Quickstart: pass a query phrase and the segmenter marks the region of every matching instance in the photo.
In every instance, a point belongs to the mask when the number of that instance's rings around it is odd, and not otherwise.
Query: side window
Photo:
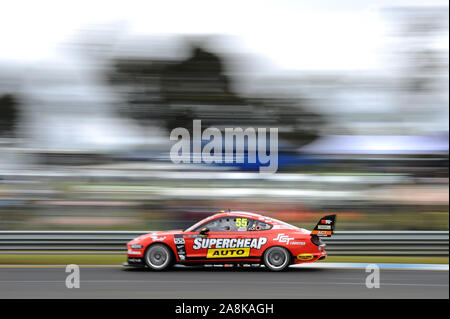
[[[199,227],[196,231],[200,231],[202,228],[206,227],[212,232],[214,232],[233,231],[234,227],[233,226],[233,218],[217,218]]]
[[[253,231],[268,230],[272,228],[272,225],[267,223],[256,220],[252,220],[252,222],[248,229],[249,231]]]
[[[215,232],[238,231],[254,231],[267,230],[272,228],[271,224],[248,218],[240,217],[223,217],[212,220],[196,229],[197,232],[201,230],[202,228],[207,227],[210,232]]]

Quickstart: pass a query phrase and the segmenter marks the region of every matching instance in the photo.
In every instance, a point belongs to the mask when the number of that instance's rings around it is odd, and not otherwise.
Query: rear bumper
[[[327,257],[327,253],[325,252],[322,252],[318,253],[311,254],[307,253],[303,253],[296,256],[294,256],[294,262],[295,264],[304,263],[309,263],[324,259]]]

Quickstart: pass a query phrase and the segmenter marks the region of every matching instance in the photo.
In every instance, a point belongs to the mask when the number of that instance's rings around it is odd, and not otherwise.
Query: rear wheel
[[[172,254],[169,248],[162,244],[155,244],[150,246],[147,250],[145,254],[145,262],[150,269],[155,270],[164,270],[168,268],[172,263]]]
[[[264,252],[263,260],[264,264],[269,270],[274,271],[281,271],[285,269],[289,266],[290,262],[290,254],[287,249],[286,249],[282,247],[271,247]]]

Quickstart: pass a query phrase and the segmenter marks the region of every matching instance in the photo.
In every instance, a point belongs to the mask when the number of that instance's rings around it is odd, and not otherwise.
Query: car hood
[[[138,237],[132,240],[134,242],[138,242],[144,240],[148,238],[155,237],[161,238],[161,237],[173,235],[183,233],[183,230],[179,229],[181,230],[158,231],[154,232],[145,234]]]

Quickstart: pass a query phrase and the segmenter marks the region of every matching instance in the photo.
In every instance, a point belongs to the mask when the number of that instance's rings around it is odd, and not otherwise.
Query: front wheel
[[[282,247],[272,247],[268,249],[267,249],[265,253],[264,254],[263,259],[265,267],[272,271],[281,271],[285,269],[289,266],[290,262],[290,255],[287,249],[286,249]]]
[[[145,254],[145,262],[150,269],[155,270],[165,270],[171,265],[172,261],[172,254],[169,248],[162,244],[155,244],[150,246],[147,250]]]

